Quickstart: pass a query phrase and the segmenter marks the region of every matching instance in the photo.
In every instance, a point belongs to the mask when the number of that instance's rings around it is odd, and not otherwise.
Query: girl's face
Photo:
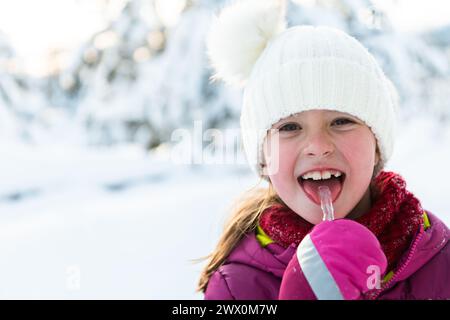
[[[323,216],[317,189],[321,185],[327,185],[331,191],[335,218],[341,218],[366,213],[370,206],[370,185],[375,165],[379,162],[379,157],[376,151],[376,139],[367,125],[357,118],[346,113],[326,110],[313,110],[302,112],[284,119],[273,125],[264,142],[264,156],[266,163],[264,170],[269,177],[276,192],[286,205],[306,220],[313,224],[321,223]]]

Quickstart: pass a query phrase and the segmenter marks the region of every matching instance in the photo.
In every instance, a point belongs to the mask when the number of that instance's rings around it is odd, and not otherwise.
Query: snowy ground
[[[78,147],[58,146],[34,148],[2,143],[1,149],[0,185],[0,298],[43,298],[76,299],[80,298],[169,299],[195,299],[203,297],[194,291],[202,264],[193,264],[190,260],[207,254],[213,247],[218,237],[229,205],[243,191],[255,185],[258,181],[246,168],[227,165],[214,165],[191,167],[173,164],[164,157],[146,155],[133,146],[92,150]],[[450,205],[447,201],[450,173],[445,170],[450,160],[450,130],[439,127],[425,118],[417,118],[401,130],[394,155],[387,168],[401,173],[407,180],[409,189],[421,199],[423,205],[450,224]]]
[[[187,299],[200,297],[194,289],[202,265],[189,262],[206,254],[211,250],[219,234],[226,210],[232,198],[257,180],[250,172],[224,165],[220,168],[196,167],[173,165],[155,157],[148,157],[132,147],[90,151],[85,149],[58,147],[30,149],[9,145],[3,152],[0,185],[0,298],[174,298]]]

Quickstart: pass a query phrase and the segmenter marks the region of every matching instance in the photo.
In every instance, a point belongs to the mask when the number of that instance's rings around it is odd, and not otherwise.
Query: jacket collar
[[[286,268],[293,255],[295,254],[297,245],[293,244],[286,248],[274,242],[268,244],[264,247],[257,239],[255,231],[246,235],[228,257],[226,263],[241,263],[268,272],[281,279]],[[449,230],[441,220],[431,213],[426,212],[430,222],[430,226],[424,230],[415,248],[411,245],[405,253],[401,256],[399,265],[404,264],[409,256],[409,262],[402,271],[401,274],[397,274],[395,280],[392,284],[399,281],[405,280],[422,267],[429,261],[445,246],[449,239],[450,234]],[[414,243],[419,235],[419,233],[415,235],[412,243]]]

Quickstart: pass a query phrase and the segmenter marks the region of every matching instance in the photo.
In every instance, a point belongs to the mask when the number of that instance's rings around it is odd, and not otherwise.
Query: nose
[[[308,157],[316,157],[320,158],[330,156],[334,151],[335,147],[331,139],[326,133],[319,132],[310,135],[307,138],[307,142],[305,147],[303,151],[303,154]]]

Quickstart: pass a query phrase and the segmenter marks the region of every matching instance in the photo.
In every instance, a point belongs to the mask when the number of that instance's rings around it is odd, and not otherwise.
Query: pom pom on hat
[[[253,67],[262,52],[272,38],[286,29],[285,12],[286,5],[285,0],[243,0],[235,2],[221,11],[219,15],[214,17],[210,31],[207,38],[207,52],[211,64],[215,71],[212,80],[222,79],[229,84],[243,86],[250,75]]]

